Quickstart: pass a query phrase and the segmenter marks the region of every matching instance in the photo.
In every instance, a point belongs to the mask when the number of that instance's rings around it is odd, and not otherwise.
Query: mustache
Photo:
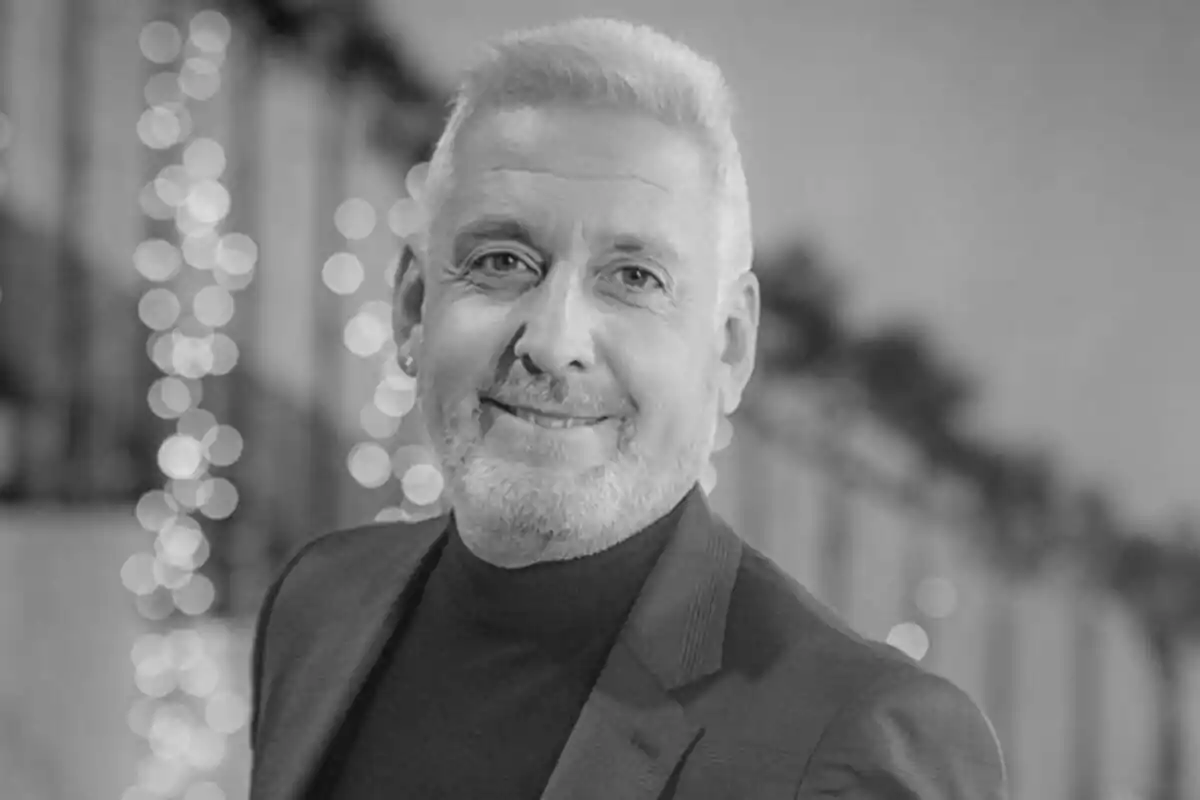
[[[508,383],[481,393],[481,397],[503,405],[552,412],[577,417],[601,417],[623,415],[627,409],[627,403],[614,401],[611,397],[579,387],[572,388],[563,382],[541,383]]]

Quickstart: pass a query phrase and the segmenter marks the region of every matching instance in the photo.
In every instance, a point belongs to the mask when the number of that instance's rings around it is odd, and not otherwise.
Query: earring
[[[399,365],[402,372],[411,378],[416,376],[416,372],[417,372],[415,360],[411,354],[405,354],[400,358]]]

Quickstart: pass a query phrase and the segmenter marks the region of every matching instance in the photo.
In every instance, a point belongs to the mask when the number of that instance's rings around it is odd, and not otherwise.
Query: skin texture
[[[480,111],[464,128],[454,151],[454,178],[431,224],[427,246],[396,284],[395,321],[397,343],[417,361],[419,406],[444,470],[461,537],[473,552],[495,565],[510,567],[583,556],[616,545],[670,510],[696,481],[711,452],[718,415],[735,410],[753,367],[759,305],[757,279],[747,271],[720,293],[721,264],[716,260],[716,214],[708,155],[691,135],[638,112],[566,105]],[[484,399],[570,416],[603,420],[559,431],[512,415]]]

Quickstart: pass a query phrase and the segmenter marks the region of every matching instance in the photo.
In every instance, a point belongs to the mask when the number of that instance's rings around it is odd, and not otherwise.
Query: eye
[[[637,291],[644,291],[650,289],[660,289],[664,288],[662,281],[651,270],[635,265],[621,267],[618,272],[623,278],[623,282],[627,287]]]
[[[467,266],[472,271],[482,271],[494,276],[509,276],[517,273],[524,268],[536,272],[536,268],[526,259],[514,252],[501,250],[483,253],[470,259]]]

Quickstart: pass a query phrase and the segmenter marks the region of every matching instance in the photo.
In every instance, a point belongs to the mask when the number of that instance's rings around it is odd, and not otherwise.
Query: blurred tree
[[[953,429],[963,411],[974,395],[970,380],[942,363],[922,328],[913,322],[890,324],[860,337],[846,346],[850,372],[865,392],[870,406],[884,419],[917,444],[942,436]]]
[[[821,265],[815,251],[807,245],[795,243],[767,257],[756,260],[754,268],[759,277],[762,308],[760,339],[760,356],[765,371],[779,375],[806,372],[827,374],[833,371],[842,357],[845,334],[841,328],[839,313],[843,289]]]

